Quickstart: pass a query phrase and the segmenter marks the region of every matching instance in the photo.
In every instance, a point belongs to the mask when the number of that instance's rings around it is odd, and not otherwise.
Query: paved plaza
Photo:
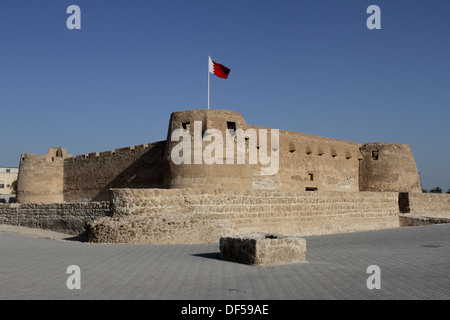
[[[173,245],[90,244],[72,240],[51,240],[0,231],[0,299],[97,299],[244,300],[339,299],[450,299],[450,224],[343,234],[305,237],[307,241],[307,263],[262,267],[256,267],[219,260],[219,244]],[[80,269],[81,289],[68,290],[66,283],[69,276],[66,268],[71,265],[77,265]],[[366,282],[369,276],[366,269],[373,264],[380,268],[381,289],[368,290]]]

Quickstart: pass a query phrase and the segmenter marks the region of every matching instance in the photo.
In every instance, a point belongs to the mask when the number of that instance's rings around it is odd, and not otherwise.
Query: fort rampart
[[[272,191],[221,191],[194,189],[152,190],[112,189],[113,216],[101,218],[89,223],[87,232],[90,242],[147,243],[195,243],[218,242],[220,237],[228,234],[262,232],[298,236],[360,231],[399,227],[398,206],[398,194],[390,192],[366,192],[362,193],[342,192],[294,192]]]
[[[413,155],[408,145],[389,143],[377,143],[361,144],[289,131],[265,128],[247,125],[241,114],[224,110],[189,110],[173,113],[170,119],[167,140],[148,144],[102,152],[94,152],[73,157],[63,148],[50,148],[48,155],[22,154],[20,164],[17,199],[21,203],[57,203],[99,201],[108,201],[110,188],[196,188],[230,190],[327,191],[344,191],[355,192],[364,191],[421,192],[420,182]],[[202,154],[216,142],[208,130],[215,130],[225,137],[229,129],[236,133],[230,144],[224,142],[213,152],[223,154],[213,163],[195,163],[195,153]],[[191,139],[189,163],[175,163],[173,151],[181,141],[171,135],[178,130],[188,133]],[[253,155],[259,159],[266,154],[277,154],[276,172],[268,176],[260,173],[269,166],[261,163],[252,163],[249,158]],[[244,163],[237,162],[238,147],[243,149]],[[272,146],[272,130],[276,130],[278,143]],[[200,145],[195,144],[196,127],[200,130]],[[228,159],[227,147],[233,149],[233,155]],[[263,137],[268,141],[264,147]],[[260,134],[267,131],[267,137]],[[239,129],[244,135],[238,135]],[[240,138],[244,145],[239,145]]]
[[[409,212],[405,216],[399,209],[399,193],[391,192],[294,192],[261,190],[255,191],[228,191],[196,189],[111,189],[112,201],[54,204],[0,204],[0,224],[6,224],[39,228],[68,233],[76,235],[87,230],[89,241],[96,242],[139,243],[195,243],[216,242],[220,237],[228,234],[262,232],[301,236],[373,230],[403,226],[447,222],[450,218],[450,194],[427,194],[409,193]],[[418,215],[433,218],[424,220],[416,219]]]
[[[194,243],[217,242],[220,237],[228,234],[260,232],[299,236],[360,231],[400,227],[399,217],[406,214],[445,218],[450,216],[450,200],[446,195],[423,195],[416,165],[410,147],[404,144],[378,142],[363,144],[288,131],[248,125],[240,113],[224,110],[200,110],[173,112],[169,121],[167,140],[103,152],[94,152],[73,157],[63,147],[51,148],[46,155],[22,154],[20,164],[16,205],[0,205],[0,223],[28,226],[75,233],[83,232],[86,228],[88,240],[94,242],[151,243]]]
[[[4,224],[44,229],[76,235],[85,232],[86,222],[94,220],[104,216],[111,215],[110,206],[110,202],[88,202],[90,203],[52,204],[0,204],[0,224]]]
[[[66,159],[64,163],[64,182],[63,187],[64,202],[109,201],[109,188],[125,187],[130,188],[164,188],[165,184],[164,179],[167,165],[162,160],[165,146],[165,142],[156,142],[154,143],[118,149],[112,151],[92,153]]]
[[[450,194],[423,193],[409,193],[410,214],[413,215],[423,216],[437,218],[450,218]]]

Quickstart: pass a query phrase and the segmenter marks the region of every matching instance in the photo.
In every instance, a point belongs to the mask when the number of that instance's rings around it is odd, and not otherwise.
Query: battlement
[[[132,154],[136,152],[142,152],[151,148],[154,143],[151,143],[147,144],[141,144],[141,145],[125,147],[107,151],[99,152],[94,152],[86,154],[79,155],[72,157],[65,158],[65,159],[68,163],[86,160],[87,159],[97,158],[108,157],[108,158],[115,155],[128,154],[126,153]]]
[[[48,160],[53,161],[60,159],[64,159],[72,157],[72,155],[67,153],[66,149],[65,148],[57,147],[50,147],[48,153],[44,155],[38,155],[31,153],[26,153],[21,155],[21,161],[35,161],[39,162]]]

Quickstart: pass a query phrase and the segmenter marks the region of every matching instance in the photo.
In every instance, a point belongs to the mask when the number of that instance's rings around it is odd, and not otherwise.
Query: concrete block
[[[221,259],[247,264],[259,266],[284,264],[306,262],[306,240],[299,237],[292,237],[269,233],[253,233],[251,234],[233,235],[220,238],[220,255]]]

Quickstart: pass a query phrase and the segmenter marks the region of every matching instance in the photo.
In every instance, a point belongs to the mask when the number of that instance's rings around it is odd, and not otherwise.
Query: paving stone
[[[306,237],[308,248],[307,263],[270,266],[257,268],[247,265],[219,260],[219,243],[186,245],[149,245],[97,244],[33,238],[4,232],[0,233],[0,299],[163,299],[174,300],[199,299],[222,300],[270,299],[275,300],[308,299],[450,299],[450,224],[402,228],[366,232]],[[79,265],[81,272],[81,290],[69,290],[65,284],[69,276],[66,272],[68,265]],[[378,265],[381,272],[381,289],[368,289],[366,283],[368,277],[367,266]]]

